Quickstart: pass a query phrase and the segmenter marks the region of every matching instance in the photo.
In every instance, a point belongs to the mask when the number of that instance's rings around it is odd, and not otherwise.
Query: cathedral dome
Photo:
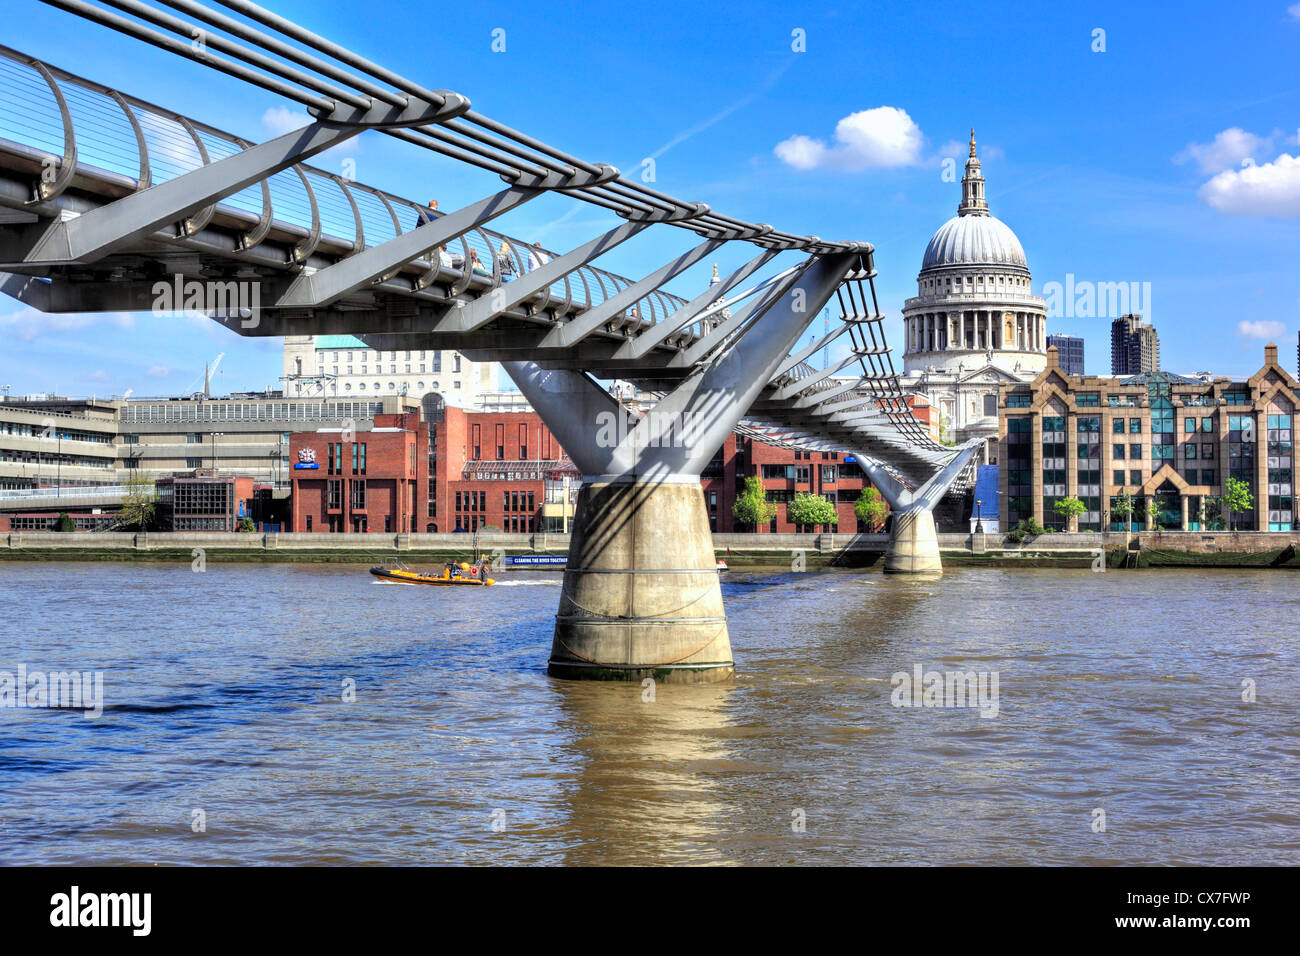
[[[925,251],[921,268],[922,273],[937,267],[974,265],[1017,268],[1027,270],[1027,261],[1022,245],[1012,230],[1000,220],[989,215],[968,214],[954,217],[942,225],[931,238]]]

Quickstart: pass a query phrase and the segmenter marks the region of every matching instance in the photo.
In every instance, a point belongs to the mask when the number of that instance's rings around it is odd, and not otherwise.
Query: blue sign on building
[[[309,463],[303,462],[294,463],[294,469],[318,469],[320,464],[313,462]]]

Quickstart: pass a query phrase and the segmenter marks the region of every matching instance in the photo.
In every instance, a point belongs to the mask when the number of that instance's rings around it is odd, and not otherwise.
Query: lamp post
[[[977,513],[976,533],[983,534],[984,532],[982,521],[982,499],[976,499]]]

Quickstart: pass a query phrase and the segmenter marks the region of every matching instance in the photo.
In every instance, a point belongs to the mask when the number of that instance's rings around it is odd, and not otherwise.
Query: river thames
[[[560,574],[504,571],[493,589],[437,589],[375,583],[360,566],[210,564],[199,574],[184,563],[0,564],[3,616],[0,671],[103,671],[103,715],[91,720],[74,710],[0,708],[0,862],[7,864],[600,864],[1300,864],[1300,669],[1297,665],[1300,588],[1287,571],[951,570],[938,582],[858,572],[723,575],[737,678],[724,686],[657,686],[569,683],[545,675]],[[922,669],[997,673],[997,710],[894,707],[892,674]]]

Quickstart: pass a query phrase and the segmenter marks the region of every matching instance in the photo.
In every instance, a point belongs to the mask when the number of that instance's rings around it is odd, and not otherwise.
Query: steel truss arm
[[[556,328],[543,339],[539,347],[565,347],[575,344],[598,329],[613,317],[621,314],[641,300],[645,296],[725,244],[724,240],[709,239],[677,257],[643,279],[627,287],[603,303],[588,310],[572,321]]]
[[[265,306],[271,308],[295,308],[328,306],[349,293],[364,288],[385,277],[401,266],[453,240],[547,191],[547,187],[513,185],[508,188],[444,216],[428,221],[377,246],[371,247],[312,274],[295,278],[279,296]],[[617,171],[609,167],[609,174],[616,175]],[[470,269],[468,261],[463,268]]]

